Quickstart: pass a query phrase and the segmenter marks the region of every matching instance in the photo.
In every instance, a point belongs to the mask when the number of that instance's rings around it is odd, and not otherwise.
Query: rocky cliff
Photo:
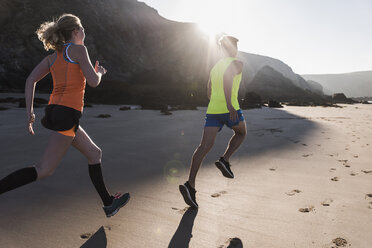
[[[372,71],[360,71],[362,72],[357,72],[338,74],[323,74],[303,75],[303,77],[309,80],[314,80],[320,83],[330,93],[336,93],[341,92],[345,93],[349,97],[357,97],[372,96]]]
[[[160,101],[172,104],[193,102],[199,104],[205,104],[207,100],[205,90],[209,72],[212,66],[219,58],[216,42],[211,42],[197,29],[195,24],[174,22],[161,17],[156,10],[141,2],[134,0],[85,0],[77,1],[69,0],[61,1],[31,0],[1,0],[0,7],[0,90],[23,90],[26,77],[40,60],[49,53],[43,50],[42,44],[37,38],[35,31],[42,22],[58,17],[63,13],[71,13],[79,16],[86,31],[86,42],[92,61],[99,60],[109,71],[99,87],[93,90],[88,89],[86,96],[89,101],[112,103],[137,103],[143,101]],[[261,69],[266,66],[270,66],[280,74],[287,79],[288,87],[300,94],[304,91],[295,91],[299,88],[321,93],[300,76],[294,73],[290,67],[278,60],[268,57],[241,52],[239,56],[245,63],[242,87],[243,94]],[[47,91],[51,89],[51,78],[48,76],[38,84],[37,89]],[[282,99],[282,95],[273,95],[274,98]],[[260,85],[257,81],[252,85]]]
[[[286,77],[282,74],[269,66],[265,66],[260,69],[247,87],[246,91],[251,91],[256,93],[261,96],[264,101],[268,101],[274,99],[278,101],[288,102],[307,103],[305,102],[322,103],[326,101],[323,96],[319,94],[313,92],[308,89],[304,89],[298,86],[294,86],[292,80]]]

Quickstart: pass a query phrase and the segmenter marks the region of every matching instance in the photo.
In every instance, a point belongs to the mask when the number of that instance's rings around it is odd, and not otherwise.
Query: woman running
[[[79,18],[70,14],[64,14],[56,21],[43,23],[36,32],[39,38],[43,43],[46,50],[53,49],[54,53],[45,57],[33,70],[26,81],[25,91],[26,105],[28,120],[28,131],[34,136],[33,125],[35,118],[33,111],[35,84],[51,72],[53,80],[53,90],[48,105],[45,109],[45,115],[41,121],[43,126],[53,131],[41,161],[34,166],[21,169],[12,173],[0,181],[0,194],[52,175],[68,149],[71,145],[80,151],[88,160],[89,173],[91,180],[102,200],[104,211],[107,217],[113,216],[128,202],[130,197],[129,193],[122,194],[118,193],[113,196],[108,192],[104,183],[101,168],[102,151],[90,138],[79,124],[79,119],[82,114],[84,103],[84,96],[86,81],[90,87],[96,87],[100,84],[101,78],[107,71],[96,61],[94,69],[89,58],[87,49],[84,45],[85,32]]]

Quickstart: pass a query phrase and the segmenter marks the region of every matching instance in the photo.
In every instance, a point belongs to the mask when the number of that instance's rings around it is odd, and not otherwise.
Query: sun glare
[[[208,23],[198,23],[199,30],[205,35],[209,37],[209,39],[214,39],[217,34],[221,33],[221,31],[217,25]]]

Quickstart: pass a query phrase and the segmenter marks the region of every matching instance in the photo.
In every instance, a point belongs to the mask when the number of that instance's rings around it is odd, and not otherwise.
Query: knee
[[[101,162],[102,154],[102,150],[98,147],[94,148],[96,149],[92,149],[89,155],[88,160],[89,164],[94,164],[99,163]]]
[[[208,153],[210,151],[214,144],[214,142],[210,142],[208,143],[203,143],[199,145],[198,150],[203,153]]]
[[[247,133],[246,129],[242,130],[235,131],[235,135],[241,136],[243,139],[245,137]]]
[[[38,165],[35,167],[37,172],[37,180],[43,179],[48,177],[54,174],[55,169],[48,166],[49,165],[43,164],[42,165]]]

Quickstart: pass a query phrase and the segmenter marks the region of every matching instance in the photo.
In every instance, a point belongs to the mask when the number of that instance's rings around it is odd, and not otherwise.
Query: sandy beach
[[[213,162],[222,154],[232,133],[226,126],[218,136],[214,147],[205,159],[196,181],[199,210],[188,210],[178,190],[178,185],[186,180],[192,153],[199,143],[204,123],[205,108],[200,108],[196,111],[174,111],[172,115],[161,115],[160,111],[144,110],[119,111],[119,106],[95,105],[91,108],[85,108],[80,124],[103,151],[103,169],[105,180],[112,193],[117,191],[130,192],[132,197],[128,205],[112,218],[105,218],[99,198],[90,182],[86,160],[75,148],[70,148],[62,163],[53,176],[0,196],[0,247],[8,248],[73,247],[136,247],[207,248],[216,247],[273,248],[321,248],[342,247],[369,248],[372,243],[372,166],[371,162],[372,134],[372,105],[355,104],[351,105],[340,105],[344,108],[302,107],[285,107],[281,109],[262,108],[243,111],[247,124],[247,138],[231,160],[235,180],[224,178]],[[14,107],[0,112],[0,178],[15,170],[35,163],[40,159],[48,140],[49,131],[43,128],[40,123],[43,113],[43,108],[36,108],[35,136],[28,135],[25,109]],[[111,118],[96,118],[100,114],[110,114]]]

